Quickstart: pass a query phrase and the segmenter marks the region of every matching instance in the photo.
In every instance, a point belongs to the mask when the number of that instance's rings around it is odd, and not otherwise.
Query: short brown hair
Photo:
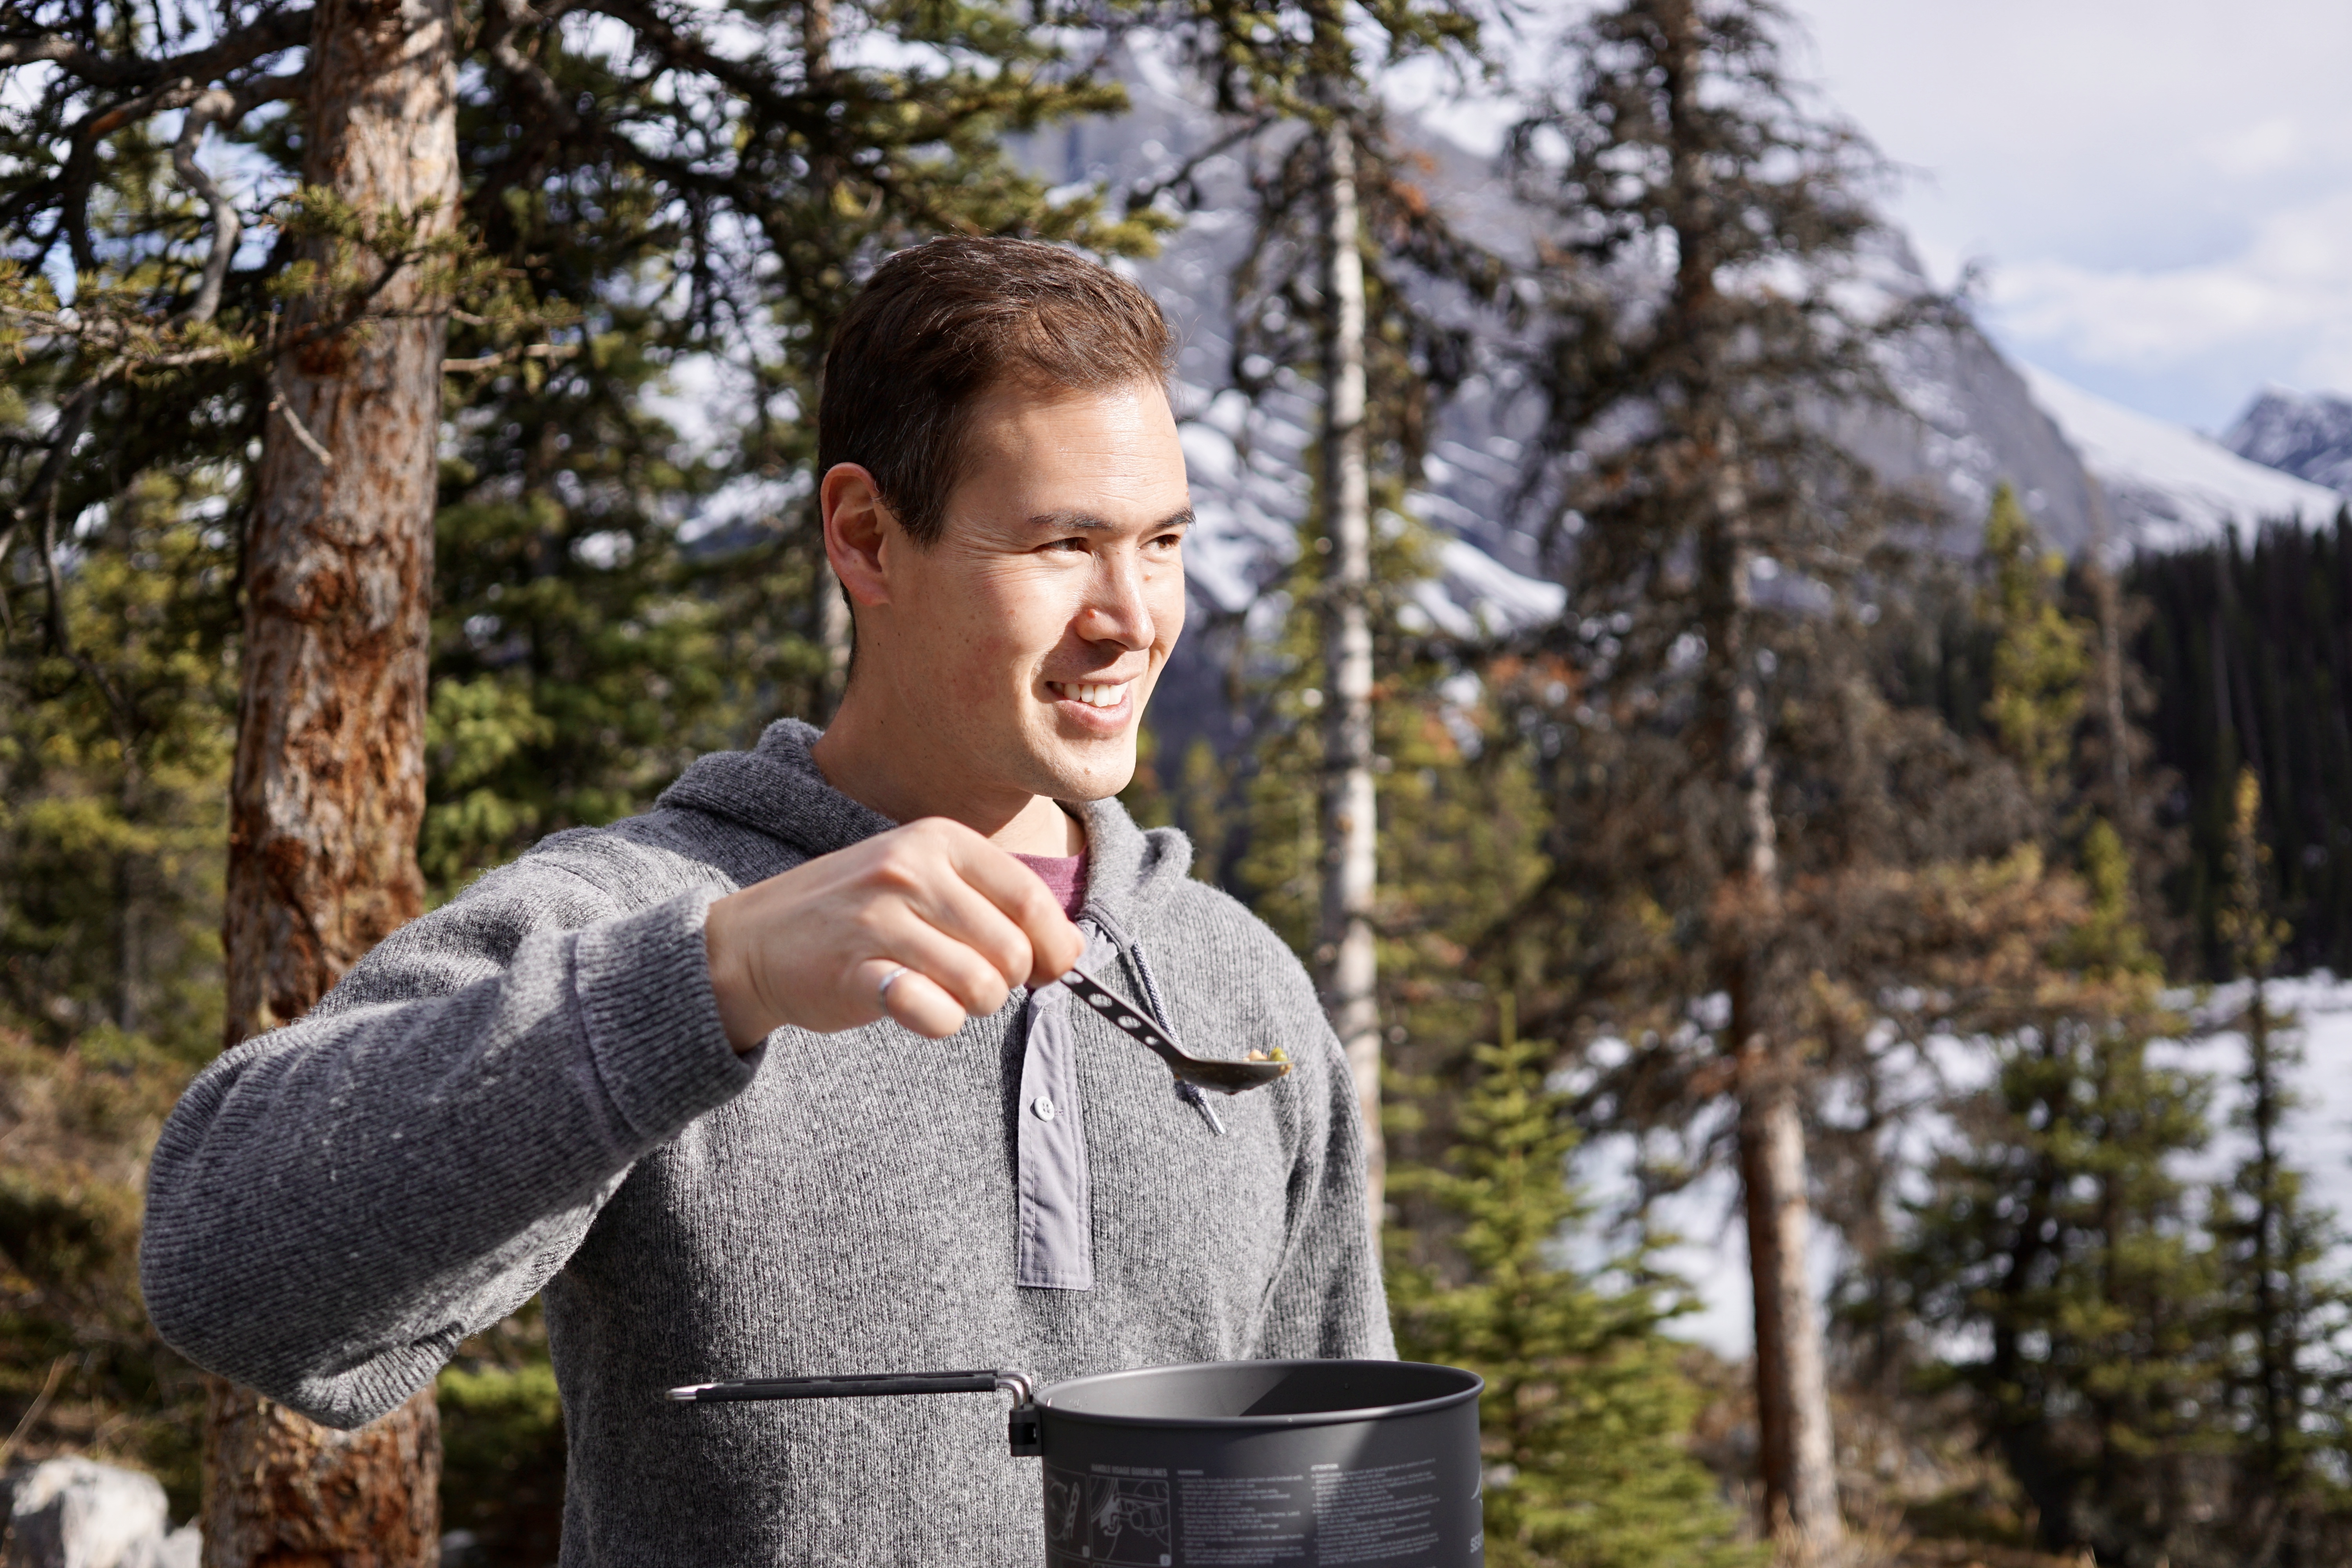
[[[865,467],[908,535],[919,545],[934,542],[943,528],[945,502],[963,472],[964,437],[972,406],[982,395],[1009,381],[1082,393],[1145,380],[1164,386],[1173,368],[1174,340],[1160,307],[1139,285],[1055,244],[1001,237],[938,238],[898,252],[884,260],[845,312],[827,354],[818,416],[819,475],[844,462]]]

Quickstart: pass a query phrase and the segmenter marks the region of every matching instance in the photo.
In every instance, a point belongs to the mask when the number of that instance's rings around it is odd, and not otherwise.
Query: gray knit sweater
[[[302,1021],[230,1051],[194,1083],[161,1135],[151,1172],[141,1277],[159,1331],[197,1363],[333,1426],[369,1421],[429,1381],[460,1341],[541,1291],[568,1429],[564,1564],[1038,1564],[1043,1556],[1037,1461],[1007,1457],[1002,1397],[969,1394],[787,1404],[672,1405],[667,1386],[725,1377],[997,1366],[1057,1379],[1198,1359],[1392,1354],[1364,1208],[1360,1131],[1345,1068],[1307,977],[1281,942],[1236,903],[1187,876],[1190,846],[1173,831],[1140,832],[1115,802],[1089,807],[1088,967],[1164,1009],[1176,1038],[1200,1055],[1283,1046],[1298,1066],[1270,1089],[1215,1103],[1222,1136],[1154,1058],[1054,986],[934,1043],[885,1023],[834,1037],[782,1029],[749,1058],[730,1049],[709,983],[701,921],[710,900],[891,826],[825,784],[807,754],[816,731],[785,721],[754,750],[697,762],[646,816],[552,837],[382,944]]]

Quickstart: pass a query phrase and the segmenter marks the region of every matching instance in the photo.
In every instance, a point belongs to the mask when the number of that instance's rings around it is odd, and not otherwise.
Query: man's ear
[[[884,502],[870,473],[859,465],[844,463],[832,467],[822,479],[819,496],[826,552],[833,570],[856,605],[886,605],[889,597],[884,570],[885,543],[900,543],[898,522]]]

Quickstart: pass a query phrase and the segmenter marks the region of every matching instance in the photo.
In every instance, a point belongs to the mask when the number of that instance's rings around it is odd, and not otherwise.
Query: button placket
[[[1094,1280],[1089,1175],[1081,1108],[1076,1090],[1076,1037],[1069,1008],[1074,999],[1065,988],[1050,986],[1030,995],[1019,1093],[1016,1143],[1018,1202],[1016,1284],[1028,1288],[1090,1290]]]

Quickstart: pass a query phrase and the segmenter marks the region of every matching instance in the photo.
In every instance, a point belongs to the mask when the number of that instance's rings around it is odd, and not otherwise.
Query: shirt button
[[[1033,1101],[1032,1110],[1041,1121],[1051,1121],[1055,1119],[1056,1112],[1054,1103],[1048,1095],[1041,1095]]]

